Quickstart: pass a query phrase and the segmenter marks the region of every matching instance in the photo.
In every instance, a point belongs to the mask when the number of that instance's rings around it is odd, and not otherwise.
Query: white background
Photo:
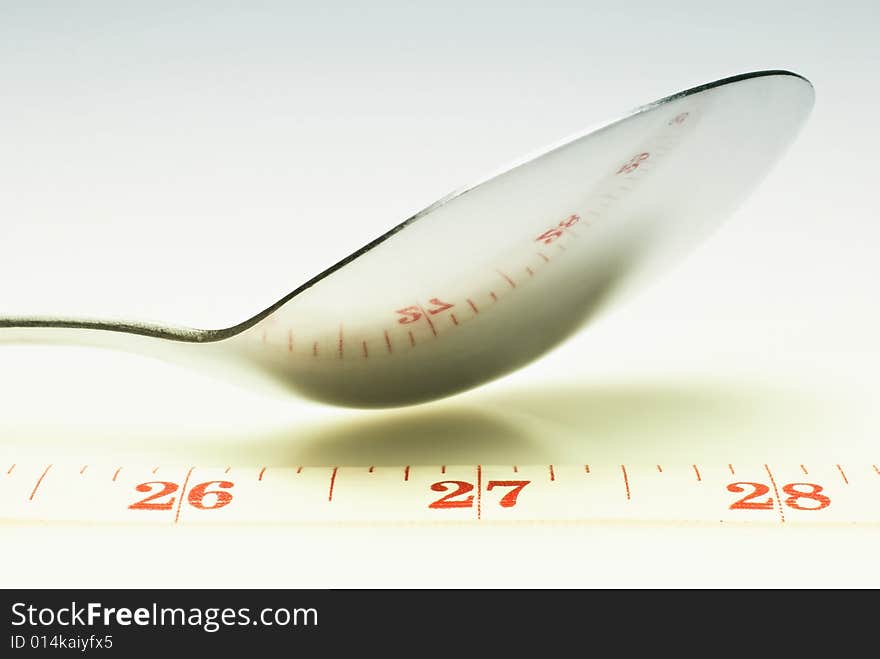
[[[238,322],[442,195],[548,143],[683,88],[753,69],[788,68],[809,77],[816,87],[817,108],[791,151],[723,229],[669,276],[541,361],[495,384],[439,403],[390,412],[341,411],[294,400],[267,399],[138,356],[60,348],[0,346],[0,454],[8,458],[76,462],[96,459],[181,464],[277,465],[711,461],[878,463],[878,229],[875,189],[880,18],[870,3],[637,3],[599,4],[387,3],[378,7],[284,3],[148,3],[137,8],[110,3],[1,3],[0,8],[0,314],[115,315],[207,327]],[[168,529],[15,525],[4,527],[5,585],[857,585],[880,584],[874,563],[880,536],[875,528],[804,529],[537,525],[497,528],[328,528]]]

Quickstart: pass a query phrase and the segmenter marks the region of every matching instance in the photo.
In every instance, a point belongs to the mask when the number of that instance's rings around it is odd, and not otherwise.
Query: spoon
[[[728,78],[681,92],[636,109],[626,117],[552,147],[540,155],[438,201],[319,274],[256,316],[225,329],[196,329],[127,322],[56,318],[0,318],[0,342],[62,343],[118,348],[183,363],[251,386],[271,384],[326,403],[354,407],[393,407],[433,400],[480,385],[531,362],[567,338],[597,312],[677,258],[714,229],[756,185],[792,141],[813,106],[813,87],[805,78],[787,71],[761,71]]]

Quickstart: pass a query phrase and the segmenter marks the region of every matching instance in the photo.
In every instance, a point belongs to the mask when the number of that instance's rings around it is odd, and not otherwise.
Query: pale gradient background
[[[265,399],[141,357],[74,349],[0,347],[0,456],[79,461],[108,455],[160,463],[267,464],[406,464],[766,459],[792,461],[880,460],[878,215],[875,184],[880,138],[875,116],[880,97],[880,17],[869,2],[735,2],[724,8],[705,3],[420,3],[152,2],[0,3],[0,314],[111,315],[208,326],[234,323],[270,304],[309,277],[441,196],[529,152],[674,91],[744,71],[786,67],[812,79],[817,105],[799,140],[761,187],[714,238],[665,279],[535,365],[488,387],[443,402],[395,412],[342,411],[291,400]],[[1,579],[10,584],[392,585],[880,584],[873,558],[880,549],[880,532],[869,530],[518,527],[502,529],[292,529],[210,530],[4,527],[4,550],[18,568]],[[196,548],[231,541],[242,558],[259,549],[259,564],[240,560],[231,566]],[[171,566],[147,561],[151,541],[170,543],[177,558]],[[794,548],[813,542],[827,558],[822,567]],[[466,541],[473,561],[444,561]],[[788,562],[755,561],[755,546]],[[62,561],[52,551],[59,541],[67,548]]]

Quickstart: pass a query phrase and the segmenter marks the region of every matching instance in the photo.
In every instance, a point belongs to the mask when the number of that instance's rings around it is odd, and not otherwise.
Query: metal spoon
[[[813,106],[814,92],[808,80],[787,71],[764,71],[735,76],[681,92],[642,107],[622,119],[565,142],[484,181],[442,199],[319,274],[259,314],[231,328],[208,330],[158,326],[145,323],[55,318],[0,318],[0,342],[64,343],[121,348],[184,363],[251,385],[271,383],[330,404],[358,407],[391,407],[427,401],[472,388],[527,364],[563,341],[603,306],[687,250],[718,225],[754,187],[791,142]]]

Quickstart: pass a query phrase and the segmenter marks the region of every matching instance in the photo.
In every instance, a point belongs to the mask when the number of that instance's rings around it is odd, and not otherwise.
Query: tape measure
[[[411,522],[570,521],[752,522],[777,524],[880,523],[880,469],[877,464],[638,464],[414,466],[310,467],[190,467],[11,463],[0,472],[0,520],[169,524]]]

